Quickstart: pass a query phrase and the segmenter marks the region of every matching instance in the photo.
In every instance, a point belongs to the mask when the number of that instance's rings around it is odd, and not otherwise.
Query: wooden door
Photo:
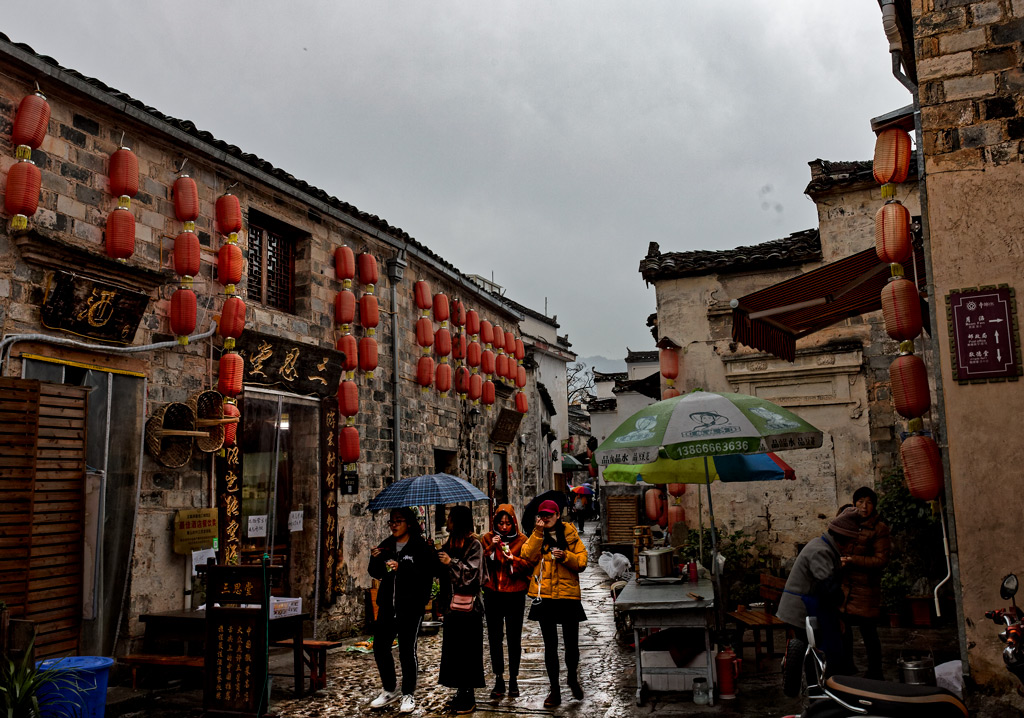
[[[24,379],[0,378],[0,559],[0,598],[8,604],[14,617],[35,621],[37,630],[36,653],[39,658],[77,653],[82,609],[82,589],[86,430],[88,389]]]
[[[606,500],[607,542],[615,544],[631,544],[633,540],[633,528],[639,523],[639,515],[636,495],[632,494],[624,495],[605,495]]]

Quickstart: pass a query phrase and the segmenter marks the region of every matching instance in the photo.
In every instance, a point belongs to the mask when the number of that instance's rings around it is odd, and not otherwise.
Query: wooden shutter
[[[0,378],[0,511],[0,597],[10,606],[13,616],[34,621],[37,627],[36,652],[40,658],[77,652],[81,619],[87,398],[88,389],[33,380]]]
[[[638,500],[636,495],[606,495],[608,537],[606,542],[614,544],[633,544],[633,529],[638,523]]]

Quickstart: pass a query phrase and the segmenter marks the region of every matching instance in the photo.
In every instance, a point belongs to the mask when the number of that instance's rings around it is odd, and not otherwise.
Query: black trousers
[[[856,673],[856,666],[853,659],[853,627],[858,626],[866,649],[868,665],[867,670],[867,678],[882,679],[882,664],[881,645],[877,630],[877,619],[844,614],[843,619],[846,629],[843,634],[844,671],[852,675]]]
[[[545,650],[545,665],[552,691],[559,690],[558,630],[559,623],[553,620],[540,620],[540,624]],[[568,675],[574,679],[576,678],[580,658],[579,643],[579,623],[574,620],[567,620],[561,624],[566,668]]]
[[[393,640],[397,637],[399,644],[399,655],[402,672],[402,695],[412,695],[416,689],[418,668],[417,649],[417,639],[423,615],[422,611],[410,614],[400,613],[396,616],[387,614],[386,610],[380,610],[376,622],[373,651],[383,689],[387,691],[393,691],[397,683],[395,664],[392,649]]]
[[[524,618],[526,591],[514,592],[484,590],[484,603],[492,670],[496,676],[504,676],[504,655],[503,646],[507,641],[509,677],[518,677],[522,652],[522,634]]]

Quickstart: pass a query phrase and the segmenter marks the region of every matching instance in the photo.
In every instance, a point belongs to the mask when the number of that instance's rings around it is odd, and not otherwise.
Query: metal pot
[[[937,686],[934,663],[934,659],[930,656],[921,656],[910,659],[904,659],[901,655],[896,663],[900,670],[903,683],[910,685]]]
[[[649,549],[641,552],[640,557],[640,573],[641,577],[652,578],[660,578],[671,577],[673,574],[673,565],[674,549],[670,547],[665,548]]]

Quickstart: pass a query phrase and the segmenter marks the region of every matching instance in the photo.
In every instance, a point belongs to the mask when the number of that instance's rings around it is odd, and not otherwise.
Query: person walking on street
[[[487,572],[482,544],[474,534],[471,509],[464,506],[455,506],[450,509],[447,522],[448,540],[442,545],[438,558],[442,566],[440,571],[442,604],[445,608],[443,627],[439,684],[458,689],[448,708],[455,714],[471,713],[476,710],[475,688],[485,686],[483,663],[483,602],[480,590],[487,581]]]
[[[401,698],[399,713],[412,713],[415,708],[414,695],[417,683],[417,641],[426,603],[429,599],[437,564],[437,557],[433,548],[422,538],[420,526],[415,514],[410,508],[398,508],[391,511],[389,523],[391,535],[371,551],[369,570],[371,576],[380,580],[376,599],[377,611],[374,634],[373,651],[383,690],[370,704],[371,709],[380,709]],[[397,636],[399,644],[399,654],[402,672],[401,690],[398,689],[392,645]]]
[[[544,701],[544,708],[559,706],[561,702],[558,651],[558,625],[561,624],[568,686],[576,699],[582,699],[584,695],[578,673],[580,656],[579,647],[579,622],[588,620],[581,599],[579,575],[586,567],[588,559],[586,547],[574,527],[561,521],[559,507],[554,501],[546,500],[538,507],[535,525],[521,552],[522,557],[535,565],[530,586],[530,593],[533,597],[529,615],[530,620],[539,622],[544,644],[545,665],[550,683],[550,691]]]
[[[495,686],[491,693],[491,698],[500,699],[505,695],[503,644],[507,639],[509,676],[508,693],[509,697],[518,697],[520,693],[517,680],[521,661],[525,598],[529,583],[530,563],[519,555],[527,537],[519,531],[513,506],[509,504],[500,504],[493,517],[493,529],[482,537],[489,577],[484,587],[484,602],[492,669],[495,675]]]
[[[853,626],[858,626],[867,654],[867,669],[865,677],[879,680],[883,679],[881,645],[877,630],[877,625],[881,607],[881,575],[889,559],[891,546],[889,529],[876,513],[877,495],[871,488],[865,486],[857,489],[853,495],[853,502],[859,517],[859,530],[857,538],[847,549],[841,557],[843,572],[843,587],[846,593],[846,601],[842,609],[843,619],[846,629],[843,635],[843,646],[845,673],[856,674],[856,666],[853,660]]]
[[[587,506],[588,500],[586,496],[578,494],[575,499],[574,503],[575,521],[578,531],[582,535],[584,532],[585,523],[588,517],[589,511]]]

